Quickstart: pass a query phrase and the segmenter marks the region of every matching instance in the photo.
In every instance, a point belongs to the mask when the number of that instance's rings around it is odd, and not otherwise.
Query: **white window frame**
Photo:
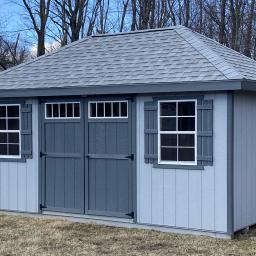
[[[2,106],[6,107],[6,111],[8,106],[18,106],[19,108],[19,118],[15,117],[14,118],[6,116],[6,120],[11,119],[19,119],[19,130],[0,130],[0,133],[19,133],[19,155],[1,155],[0,153],[0,159],[21,159],[21,105],[19,104],[0,104],[0,106]],[[0,143],[1,144],[13,144],[11,143]],[[12,143],[15,144],[17,143]],[[7,113],[6,114],[7,116]]]
[[[98,100],[100,101],[89,101],[88,104],[88,118],[91,119],[127,119],[129,115],[129,105],[128,100],[115,100],[111,101],[111,100],[106,101],[102,101]],[[103,103],[104,109],[104,116],[102,117],[98,117],[97,114],[97,103]],[[112,103],[111,106],[111,117],[106,117],[105,114],[105,103]],[[119,103],[119,116],[113,116],[113,103]],[[123,102],[127,104],[127,115],[125,116],[121,116],[121,103],[123,103]],[[91,105],[92,103],[96,103],[96,117],[92,117],[90,116],[91,112]]]
[[[81,117],[81,103],[79,102],[49,102],[45,103],[45,119],[58,119],[56,120],[65,119],[80,119]],[[73,116],[71,117],[60,117],[60,106],[61,104],[65,104],[66,114],[67,112],[67,104],[73,104]],[[54,104],[58,104],[58,107],[59,117],[47,117],[47,105],[51,105],[52,107],[52,115],[53,113],[53,106]],[[74,117],[74,104],[79,104],[79,117]]]
[[[158,164],[167,165],[197,165],[197,100],[195,99],[186,99],[182,100],[159,100],[158,103]],[[194,135],[195,147],[194,145],[195,155],[195,161],[178,161],[178,149],[177,152],[177,161],[169,161],[161,160],[161,142],[160,140],[161,134],[173,134],[177,135],[182,134],[190,134]],[[161,131],[160,124],[161,117],[175,117],[176,119],[176,125],[178,125],[177,121],[178,117],[194,117],[195,119],[195,131]],[[195,104],[195,115],[193,116],[181,116],[177,115],[177,109],[176,111],[176,115],[174,116],[162,116],[160,115],[161,111],[160,106],[161,108],[161,103],[167,103],[169,102],[175,102],[176,104],[176,109],[179,102],[194,102]]]

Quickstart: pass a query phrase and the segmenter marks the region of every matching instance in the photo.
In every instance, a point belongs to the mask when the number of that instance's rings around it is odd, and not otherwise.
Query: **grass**
[[[256,255],[256,229],[252,229],[247,234],[239,235],[233,240],[229,240],[217,239],[199,236],[181,235],[142,230],[111,227],[89,224],[69,222],[61,220],[23,217],[20,216],[0,214],[0,255],[30,255],[38,255],[42,256],[47,255],[112,255],[117,256],[122,255],[151,255],[149,256],[171,255]]]

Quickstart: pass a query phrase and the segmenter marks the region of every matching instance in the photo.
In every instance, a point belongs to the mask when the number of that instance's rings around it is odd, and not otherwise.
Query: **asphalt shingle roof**
[[[96,36],[92,36],[71,44],[47,55],[41,57],[3,72],[0,75],[0,89],[52,88],[71,87],[111,86],[141,84],[172,83],[207,81],[241,80],[243,79],[256,80],[256,62],[216,42],[190,30],[182,26],[177,26],[164,29],[148,30],[135,32]]]

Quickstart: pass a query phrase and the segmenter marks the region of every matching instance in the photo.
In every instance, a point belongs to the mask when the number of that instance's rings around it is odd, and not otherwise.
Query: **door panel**
[[[88,212],[94,214],[123,217],[128,217],[127,214],[133,212],[133,174],[131,154],[133,153],[132,148],[132,138],[131,107],[131,103],[128,101],[129,112],[128,118],[105,118],[89,119],[88,122],[88,191]]]
[[[46,210],[67,212],[76,213],[84,213],[84,188],[85,190],[84,181],[84,157],[83,152],[84,146],[80,139],[83,138],[83,130],[82,121],[79,119],[69,119],[65,118],[55,119],[46,119],[44,118],[42,126],[42,162],[44,179],[45,181],[43,185],[43,197],[44,199],[43,204]],[[44,114],[44,104],[42,104],[42,111]]]

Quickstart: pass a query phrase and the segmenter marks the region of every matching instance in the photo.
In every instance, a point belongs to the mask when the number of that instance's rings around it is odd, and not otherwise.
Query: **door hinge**
[[[125,158],[129,159],[134,160],[134,154],[130,154],[132,155],[129,155]]]
[[[127,213],[126,216],[128,216],[132,218],[133,220],[134,216],[134,212],[129,212],[131,213]]]
[[[40,206],[40,210],[42,210],[48,207],[44,206],[46,205],[40,204],[39,208]]]
[[[40,157],[46,156],[46,153],[40,152]]]

